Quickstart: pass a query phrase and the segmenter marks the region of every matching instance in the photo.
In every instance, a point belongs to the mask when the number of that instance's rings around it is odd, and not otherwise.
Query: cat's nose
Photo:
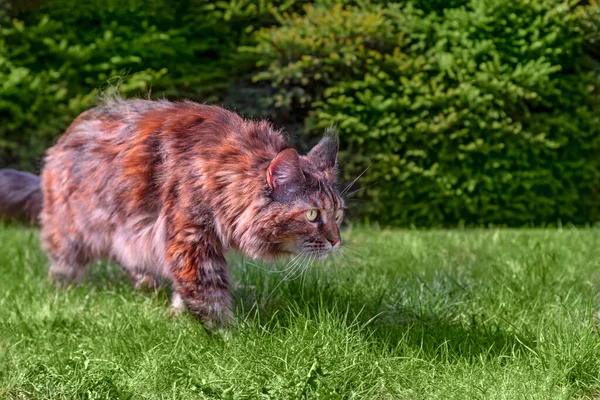
[[[332,247],[333,247],[340,242],[340,238],[329,238],[328,240],[330,243]]]

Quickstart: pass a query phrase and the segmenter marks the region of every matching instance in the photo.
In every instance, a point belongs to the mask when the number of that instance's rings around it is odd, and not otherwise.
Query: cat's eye
[[[316,209],[311,209],[305,212],[306,217],[309,222],[314,222],[317,218],[319,214],[319,211]]]
[[[342,216],[342,210],[338,210],[336,213],[336,217],[335,215],[336,220],[339,220],[337,221],[341,220]]]

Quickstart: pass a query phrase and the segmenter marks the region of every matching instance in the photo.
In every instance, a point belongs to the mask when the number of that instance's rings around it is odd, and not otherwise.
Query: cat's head
[[[340,228],[344,213],[344,201],[339,189],[337,180],[338,168],[337,163],[338,143],[337,136],[330,132],[306,155],[300,155],[292,148],[284,149],[271,161],[265,176],[269,190],[268,196],[272,200],[267,210],[270,232],[263,230],[267,240],[276,244],[275,249],[283,254],[288,253],[301,254],[307,257],[317,259],[326,257],[330,252],[338,250],[341,246]]]

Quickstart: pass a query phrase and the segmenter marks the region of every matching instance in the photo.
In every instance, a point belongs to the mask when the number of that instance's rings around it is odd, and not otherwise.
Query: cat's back
[[[57,143],[52,149],[70,149],[85,150],[85,145],[93,145],[95,141],[117,145],[122,144],[137,145],[133,140],[137,137],[157,136],[163,139],[183,136],[187,133],[193,133],[195,127],[199,126],[201,122],[216,121],[221,125],[231,125],[231,122],[241,122],[238,115],[222,108],[191,102],[174,102],[163,100],[156,101],[136,99],[126,100],[119,99],[107,101],[80,114],[59,139]]]
[[[55,193],[49,193],[48,198],[59,197],[71,197],[71,203],[80,200],[91,205],[100,204],[115,210],[120,205],[130,209],[156,208],[162,182],[177,171],[177,163],[169,161],[190,151],[198,141],[216,145],[225,138],[227,132],[233,132],[232,125],[244,123],[237,115],[221,108],[189,102],[180,102],[118,99],[105,102],[84,112],[77,117],[53,147],[48,150],[42,174],[43,187]],[[198,129],[208,123],[215,125],[210,129]]]
[[[131,100],[118,99],[105,102],[80,114],[73,122],[53,147],[48,150],[46,160],[46,167],[52,167],[53,163],[69,166],[75,164],[98,163],[97,167],[102,168],[108,163],[114,171],[119,165],[124,167],[149,163],[154,158],[162,160],[171,153],[184,152],[197,142],[204,142],[207,147],[219,145],[230,135],[244,125],[244,121],[236,114],[222,108],[190,102],[172,102],[165,100],[156,101],[135,99]]]
[[[168,181],[186,182],[192,175],[221,176],[227,181],[256,168],[274,157],[279,151],[287,146],[287,141],[266,122],[246,121],[235,113],[223,108],[186,101],[181,102],[119,99],[106,102],[81,114],[47,153],[43,175],[43,186],[54,187],[63,197],[72,194],[93,204],[111,202],[122,205],[131,210],[147,207],[154,209],[159,207],[161,191],[167,190]]]
[[[158,157],[173,155],[194,155],[201,158],[215,156],[222,150],[229,147],[229,152],[233,148],[246,153],[266,151],[270,154],[276,153],[287,146],[287,140],[267,123],[263,121],[246,121],[237,114],[222,107],[201,104],[189,101],[174,102],[163,100],[156,101],[136,99],[128,100],[117,99],[105,102],[80,114],[48,152],[49,159],[60,153],[78,154],[82,160],[101,159],[108,162],[128,161],[117,157],[127,152],[131,156],[148,156],[149,151]]]

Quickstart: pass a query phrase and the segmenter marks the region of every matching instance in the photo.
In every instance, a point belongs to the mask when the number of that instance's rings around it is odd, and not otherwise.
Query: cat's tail
[[[18,171],[10,169],[0,169],[0,218],[13,219],[35,225],[39,224],[39,217],[42,207],[42,194],[40,177],[31,173]]]

